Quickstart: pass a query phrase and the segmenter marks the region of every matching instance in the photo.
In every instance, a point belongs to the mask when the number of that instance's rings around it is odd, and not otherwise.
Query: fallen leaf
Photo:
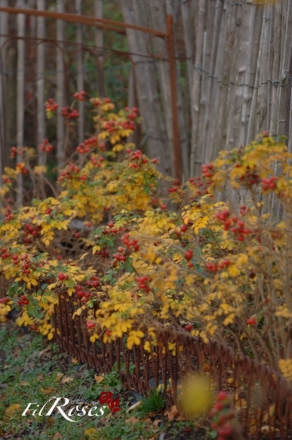
[[[133,416],[129,417],[131,418],[125,420],[125,423],[135,424],[136,423],[140,420],[138,419]]]
[[[78,359],[77,358],[73,358],[71,361],[72,364],[76,364],[79,363]]]
[[[20,383],[22,384],[20,385],[24,386],[29,385],[29,382],[25,381]]]
[[[104,380],[104,376],[100,376],[96,375],[94,377],[97,382],[99,383],[103,381]]]
[[[56,379],[57,382],[61,382],[59,381],[63,378],[64,374],[62,373],[58,373]]]
[[[62,439],[63,438],[61,434],[58,432],[54,435],[53,440]]]
[[[5,412],[5,415],[10,418],[12,418],[15,414],[16,412],[20,410],[21,406],[20,404],[13,404],[9,406]]]
[[[141,401],[139,401],[129,407],[126,412],[129,412],[141,404]]]
[[[164,415],[167,416],[169,421],[172,421],[179,413],[178,409],[177,409],[176,405],[173,405],[169,411],[165,411]]]
[[[49,388],[43,389],[43,388],[41,389],[42,393],[46,395],[50,394],[54,392],[54,388],[50,387]]]
[[[72,377],[64,377],[62,381],[63,384],[68,383],[74,380]]]
[[[44,376],[41,374],[40,373],[37,377],[38,382],[39,381],[44,379]]]

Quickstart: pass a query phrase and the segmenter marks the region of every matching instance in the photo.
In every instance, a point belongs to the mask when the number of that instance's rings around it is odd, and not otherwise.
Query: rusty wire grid
[[[59,295],[59,301],[55,308],[53,318],[55,330],[55,341],[62,350],[77,358],[81,362],[86,364],[99,373],[108,373],[114,369],[118,371],[124,387],[129,390],[134,390],[145,396],[152,388],[162,384],[167,407],[175,404],[179,406],[181,397],[180,392],[182,379],[187,373],[204,371],[211,376],[215,390],[224,390],[232,393],[234,406],[239,424],[237,428],[243,438],[263,440],[263,427],[269,427],[264,438],[271,440],[292,438],[292,392],[290,384],[278,373],[267,366],[247,357],[237,356],[231,348],[224,344],[214,341],[205,344],[201,338],[193,337],[184,331],[178,332],[173,330],[169,327],[161,326],[156,327],[156,339],[149,341],[150,352],[143,349],[145,340],[138,346],[134,345],[132,349],[127,349],[126,338],[120,338],[113,342],[104,343],[102,338],[94,342],[90,342],[86,322],[87,315],[85,310],[73,319],[73,314],[81,304],[79,299],[75,295],[69,296],[65,293]]]

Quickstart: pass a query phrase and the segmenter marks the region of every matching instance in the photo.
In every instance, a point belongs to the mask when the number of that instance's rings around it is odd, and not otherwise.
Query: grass
[[[113,371],[109,374],[102,376],[81,364],[75,359],[64,353],[60,353],[58,347],[54,344],[49,342],[40,335],[25,332],[9,322],[0,325],[0,439],[31,440],[142,440],[146,439],[159,440],[160,435],[164,431],[164,440],[179,439],[208,439],[204,436],[198,436],[190,427],[190,423],[186,421],[169,421],[163,410],[164,404],[163,398],[157,391],[153,391],[147,398],[143,399],[140,405],[131,411],[127,410],[133,403],[133,393],[124,391],[117,371]],[[62,415],[55,411],[50,416],[28,413],[22,417],[22,413],[30,402],[36,402],[40,409],[52,396],[69,398],[70,402],[65,410],[67,414],[70,406],[100,406],[98,399],[102,391],[111,391],[115,397],[120,397],[120,404],[121,410],[113,415],[108,408],[104,409],[105,413],[100,417],[76,416],[78,421],[73,423],[64,419]]]

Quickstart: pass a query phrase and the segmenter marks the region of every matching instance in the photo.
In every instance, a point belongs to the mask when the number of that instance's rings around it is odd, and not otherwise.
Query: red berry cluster
[[[244,205],[243,204],[240,208],[240,215],[242,216],[246,215],[247,211],[247,207]]]
[[[125,246],[130,249],[131,248],[133,248],[134,251],[138,251],[139,249],[138,239],[134,238],[133,240],[130,239],[130,235],[131,234],[127,233],[121,237],[121,239]]]
[[[111,99],[110,98],[106,98],[102,100],[102,99],[97,98],[93,98],[92,100],[91,98],[91,103],[92,101],[94,106],[98,106],[101,104],[107,103],[106,104],[111,102]]]
[[[105,159],[101,156],[97,157],[93,156],[92,155],[90,159],[92,163],[92,164],[99,168],[104,160]]]
[[[190,183],[198,188],[199,187],[203,187],[204,185],[204,184],[201,177],[199,176],[195,178],[190,178],[189,181]],[[202,194],[201,190],[197,189],[197,195],[201,195]]]
[[[11,209],[8,205],[6,208],[6,210],[4,216],[4,222],[6,223],[12,220],[14,216],[11,211]]]
[[[190,261],[193,257],[193,251],[194,250],[190,249],[186,251],[184,255],[184,258],[188,261]]]
[[[64,281],[68,279],[69,277],[69,275],[65,274],[62,272],[61,271],[58,275],[58,279],[61,281]]]
[[[76,174],[80,172],[80,168],[74,165],[75,164],[71,164],[64,170],[63,170],[58,179],[58,181],[62,181],[68,179],[68,180],[72,180],[73,176],[73,174]]]
[[[251,234],[253,232],[249,229],[246,229],[243,221],[238,219],[237,217],[231,217],[231,213],[227,210],[225,210],[220,212],[216,213],[216,217],[224,224],[224,230],[228,231],[229,229],[233,233],[238,241],[244,241],[245,235]]]
[[[21,259],[23,262],[22,269],[22,273],[23,275],[27,275],[30,274],[31,266],[31,262],[28,258],[28,256],[29,255],[25,254],[21,257]],[[16,264],[20,261],[15,260],[17,261],[13,260],[15,261],[14,264]]]
[[[248,165],[247,168],[247,173],[239,178],[239,180],[244,182],[249,186],[251,186],[259,183],[260,182],[260,178],[258,174],[256,172],[256,164],[255,166],[254,164],[253,169],[252,171]],[[237,168],[241,166],[241,165],[237,163],[235,166]]]
[[[2,176],[2,180],[4,184],[10,184],[11,183],[11,179],[10,179],[6,176]]]
[[[118,233],[119,229],[114,227],[115,226],[113,222],[110,222],[106,225],[108,226],[103,227],[102,234],[106,235],[107,234],[114,234]]]
[[[21,295],[17,302],[18,305],[25,305],[29,304],[29,300],[25,295]]]
[[[230,260],[226,259],[217,264],[216,262],[210,263],[212,262],[209,262],[205,264],[205,268],[210,272],[215,273],[219,270],[217,269],[224,269],[230,265]]]
[[[9,252],[6,247],[3,247],[1,250],[1,258],[3,259],[7,259],[11,257],[11,254]]]
[[[106,121],[105,118],[102,118],[102,128],[106,130],[109,133],[113,133],[119,130],[126,129],[134,130],[135,126],[134,122],[128,120],[126,121],[122,121],[118,120],[114,121]]]
[[[180,231],[184,233],[187,231],[188,227],[186,224],[184,224],[180,227]]]
[[[210,272],[215,273],[217,272],[218,268],[217,263],[213,263],[209,262],[205,264],[206,269]]]
[[[247,322],[248,325],[253,326],[257,323],[257,321],[255,317],[252,317],[248,319]]]
[[[209,164],[203,164],[201,168],[203,176],[207,178],[211,178],[213,176],[213,172],[214,166],[212,163],[207,163]]]
[[[86,282],[87,286],[94,288],[98,287],[99,285],[99,278],[96,276],[91,276],[90,280],[89,280]]]
[[[18,258],[19,258],[17,254],[13,254],[12,256],[13,264],[17,265],[19,262]]]
[[[5,297],[6,298],[1,298],[0,300],[0,304],[5,304],[9,302],[9,298]]]
[[[127,118],[131,120],[135,120],[137,117],[138,109],[135,107],[131,109],[133,110],[131,110],[127,107],[126,106],[125,110],[128,114],[127,113]]]
[[[87,320],[86,325],[88,329],[92,329],[96,327],[95,326],[96,324],[94,322],[88,321]]]
[[[118,253],[113,254],[113,257],[118,261],[126,261],[126,255],[124,255],[125,249],[122,247],[118,247],[117,252]]]
[[[99,253],[102,257],[107,258],[109,257],[109,251],[108,253],[107,248],[102,248],[99,252]]]
[[[98,145],[98,141],[96,137],[92,137],[85,140],[75,149],[81,154],[85,154],[89,152],[90,152],[90,150]]]
[[[178,179],[175,179],[173,183],[174,186],[170,187],[168,190],[169,193],[172,193],[177,192],[179,188],[178,188],[180,185],[180,183]]]
[[[141,151],[139,150],[135,151],[130,153],[130,161],[134,162],[130,164],[129,167],[129,168],[134,169],[138,169],[141,165],[142,164],[148,163],[148,159],[147,158],[143,158],[143,155]]]
[[[226,259],[222,261],[218,264],[218,267],[221,269],[223,269],[227,267],[231,264],[230,260]]]
[[[75,109],[73,109],[69,106],[67,106],[63,108],[61,112],[62,116],[66,117],[68,121],[69,120],[72,119],[80,117],[79,116],[79,114],[77,110]]]
[[[25,163],[20,163],[16,165],[16,168],[20,171],[23,176],[27,175],[28,173],[28,171],[24,164]]]
[[[45,102],[45,107],[47,112],[53,112],[57,110],[59,106],[59,104],[55,103],[53,99],[51,98],[50,97],[46,103]]]
[[[244,222],[240,220],[236,217],[235,216],[232,220],[235,224],[235,226],[230,230],[235,234],[235,238],[239,241],[244,241],[245,235],[251,234],[252,231],[248,229],[245,229],[244,224]]]
[[[229,408],[229,397],[227,393],[223,391],[220,391],[217,396],[217,398],[209,414],[213,421],[211,427],[216,430],[218,435],[217,440],[225,440],[229,438],[233,433],[233,428],[228,421],[235,417],[235,412]]]
[[[82,90],[82,91],[74,93],[73,97],[75,97],[73,98],[79,101],[84,101],[84,98],[86,94],[86,92]]]
[[[88,291],[83,290],[83,287],[81,285],[77,285],[76,290],[76,294],[81,300],[83,302],[87,303],[92,296],[92,293]]]
[[[263,191],[274,190],[276,188],[277,178],[278,177],[272,176],[274,177],[267,178],[263,178],[262,181],[262,189]]]
[[[42,144],[40,146],[40,150],[45,151],[43,152],[49,153],[51,152],[53,148],[52,144],[49,143],[48,139],[44,139],[42,142]]]
[[[10,151],[10,156],[11,158],[15,158],[16,156],[17,155],[21,155],[23,150],[21,147],[15,148],[17,147],[12,147]]]
[[[149,277],[145,276],[141,276],[143,277],[136,277],[136,281],[138,282],[138,286],[139,288],[147,293],[149,293],[151,289],[150,288],[148,284],[149,280]]]
[[[25,243],[29,243],[30,241],[30,236],[29,238],[30,234],[34,240],[37,236],[38,236],[41,229],[41,226],[34,226],[31,224],[25,224],[24,229],[24,234],[25,236],[24,241]]]

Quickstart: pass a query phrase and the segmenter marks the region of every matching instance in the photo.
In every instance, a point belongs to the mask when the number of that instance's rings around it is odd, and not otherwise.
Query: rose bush
[[[77,147],[78,158],[60,172],[54,197],[39,197],[19,209],[12,208],[13,190],[18,172],[26,179],[45,183],[45,170],[30,165],[35,152],[25,148],[23,165],[5,171],[1,196],[6,207],[0,230],[0,270],[9,285],[6,297],[0,300],[0,312],[3,318],[13,307],[19,311],[18,322],[52,338],[54,331],[51,321],[58,295],[65,292],[76,297],[74,316],[87,309],[87,328],[92,343],[101,338],[106,342],[126,335],[128,348],[143,341],[145,351],[150,349],[149,341],[154,338],[157,324],[168,326],[171,331],[187,331],[195,337],[200,336],[205,341],[215,339],[230,344],[240,354],[248,355],[272,366],[290,380],[292,376],[291,320],[292,316],[291,275],[291,237],[292,157],[281,138],[274,138],[264,133],[246,147],[222,152],[214,162],[202,166],[202,175],[183,183],[163,176],[157,170],[157,159],[149,159],[127,141],[138,118],[136,109],[114,112],[114,105],[106,99],[95,98],[91,101],[97,110],[95,135]],[[245,203],[233,203],[239,195]],[[82,226],[76,230],[77,219]],[[75,124],[70,118],[67,124]],[[274,215],[276,209],[281,218]],[[70,247],[62,246],[70,241]]]

